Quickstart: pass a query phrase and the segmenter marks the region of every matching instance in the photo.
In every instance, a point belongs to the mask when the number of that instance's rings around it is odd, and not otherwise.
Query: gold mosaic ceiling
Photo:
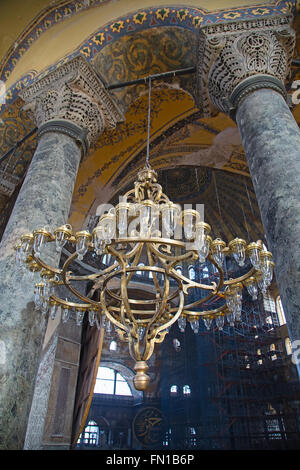
[[[221,113],[216,117],[202,119],[193,99],[194,73],[154,83],[152,92],[151,137],[151,164],[158,169],[164,169],[182,167],[211,167],[222,169],[238,178],[249,177],[247,164],[235,123],[229,118]],[[107,201],[134,179],[137,168],[143,165],[145,156],[147,116],[147,87],[143,84],[113,90],[112,93],[120,103],[125,112],[125,121],[119,124],[115,130],[102,134],[97,145],[81,164],[76,182],[69,222],[77,229],[88,222],[90,216],[94,214],[98,205],[103,201]],[[156,27],[142,29],[141,25],[139,31],[123,33],[115,37],[94,54],[90,61],[108,84],[113,84],[148,76],[152,74],[195,66],[195,50],[196,32],[192,29],[160,24]],[[35,127],[22,110],[22,103],[20,99],[16,99],[2,110],[0,126],[0,145],[2,154]],[[13,175],[16,181],[22,181],[36,145],[35,134],[6,161],[6,171]],[[70,35],[70,44],[74,44],[74,25],[69,17],[64,30],[60,22],[56,27],[66,51],[66,40]],[[29,49],[16,65],[13,73],[19,68],[23,67],[26,53],[30,64]],[[116,16],[115,2],[105,1],[105,15],[110,7]],[[46,31],[32,46],[32,50],[37,51],[37,45],[52,31]],[[292,109],[296,119],[300,124],[300,105]],[[292,79],[300,78],[299,68],[294,67]],[[87,47],[81,47],[80,51],[83,55],[91,53]],[[35,2],[37,9],[52,2]],[[8,200],[3,195],[0,201],[3,209]],[[128,11],[135,2],[126,2]],[[169,12],[169,19],[173,10],[169,7],[164,10]],[[77,20],[84,20],[85,10]],[[142,16],[136,17],[136,21],[143,22]],[[17,26],[11,36],[18,34]],[[232,199],[238,200],[237,195],[231,194]],[[298,19],[295,27],[300,31]],[[234,190],[242,191],[237,184]],[[56,5],[71,2],[55,2]],[[103,37],[98,34],[98,42]],[[45,52],[41,64],[45,62]],[[233,6],[239,2],[232,1]],[[296,56],[300,58],[299,49]],[[144,6],[139,3],[139,9]]]

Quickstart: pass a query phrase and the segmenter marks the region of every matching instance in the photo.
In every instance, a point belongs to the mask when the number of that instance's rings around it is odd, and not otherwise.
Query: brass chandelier
[[[77,325],[81,324],[86,313],[91,326],[113,324],[120,340],[128,342],[130,355],[135,361],[134,387],[138,390],[146,390],[149,383],[147,362],[153,353],[155,343],[161,343],[175,321],[183,332],[187,320],[196,333],[199,328],[200,317],[209,330],[213,321],[221,331],[226,320],[232,325],[241,320],[242,308],[242,291],[245,286],[254,301],[257,297],[259,287],[264,293],[272,281],[274,265],[271,254],[260,241],[247,244],[245,240],[237,238],[227,244],[219,238],[213,240],[210,235],[211,227],[203,221],[198,211],[190,208],[183,210],[166,196],[157,180],[157,174],[149,164],[149,144],[151,83],[149,79],[149,95],[147,157],[145,167],[138,172],[134,187],[121,198],[120,202],[102,215],[92,233],[86,230],[73,233],[70,225],[62,225],[51,232],[46,228],[39,228],[31,233],[24,234],[16,247],[16,262],[40,277],[34,286],[34,298],[36,309],[54,319],[60,307],[62,321],[67,321],[72,311],[75,311]],[[210,263],[214,266],[216,282],[205,284],[183,275],[178,266],[188,263],[196,264]],[[93,252],[98,261],[105,255],[110,255],[111,263],[92,274],[75,275],[71,263],[84,259],[89,252]],[[69,253],[61,268],[44,261],[41,254],[47,245],[56,247],[56,251],[60,252],[66,244],[74,247],[74,253]],[[224,259],[231,255],[240,268],[250,267],[239,277],[227,279],[224,270]],[[91,280],[94,285],[93,290],[99,293],[97,300],[84,295],[77,285]],[[205,310],[202,306],[215,299],[221,304],[215,309]],[[148,285],[137,282],[137,273],[148,273]],[[195,289],[205,294],[188,301],[189,293]],[[68,300],[68,293],[73,295],[77,302]]]

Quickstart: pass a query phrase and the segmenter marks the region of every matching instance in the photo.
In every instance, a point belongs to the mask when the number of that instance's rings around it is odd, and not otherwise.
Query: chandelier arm
[[[134,245],[132,249],[128,252],[123,254],[123,257],[128,260],[129,260],[134,257],[139,248],[139,244],[136,242],[134,242]],[[116,245],[118,243],[122,243],[122,240],[124,244],[125,242],[123,239],[117,239],[115,241]],[[130,240],[126,239],[126,242],[127,244],[131,245],[132,243]]]
[[[136,322],[134,316],[131,311],[130,305],[128,299],[127,286],[126,277],[126,271],[124,270],[123,274],[122,272],[121,283],[121,289],[122,303],[125,307],[125,310],[128,317],[132,322],[134,326],[135,330],[136,328]]]
[[[99,305],[99,303],[89,298],[82,294],[69,283],[69,279],[67,279],[67,269],[73,260],[77,257],[77,253],[75,253],[69,257],[66,261],[62,269],[62,279],[63,283],[76,297],[85,302],[90,303],[93,305]]]
[[[174,261],[174,256],[170,256],[160,252],[158,248],[157,249],[155,245],[172,245],[179,246],[183,248],[185,248],[185,244],[181,242],[175,244],[173,240],[165,239],[165,243],[159,242],[161,243],[157,243],[155,239],[154,241],[153,239],[148,241],[150,241],[151,250],[155,253],[158,258],[162,258],[167,261]],[[179,262],[184,261],[191,257],[192,258],[195,256],[193,251],[190,251],[186,253],[185,254],[176,256],[176,262]],[[169,242],[173,242],[174,243],[169,243]]]
[[[179,295],[180,299],[178,308],[177,312],[168,322],[161,326],[156,329],[155,336],[150,339],[147,343],[147,346],[144,355],[143,360],[146,361],[150,358],[153,352],[154,347],[155,343],[161,343],[164,339],[164,338],[167,333],[167,328],[169,328],[178,319],[182,312],[184,304],[184,295],[182,291],[181,291]]]
[[[144,244],[143,242],[139,247],[138,245],[138,249],[135,255],[135,257],[132,264],[132,267],[137,267],[138,263],[139,262],[142,251]],[[127,280],[127,285],[128,285],[132,278],[132,275],[133,277],[135,271],[134,271],[128,275]]]
[[[92,304],[90,303],[79,304],[72,302],[64,300],[60,298],[53,294],[50,297],[50,298],[61,305],[68,307],[79,308],[85,308],[87,309],[92,307]]]
[[[154,267],[154,261],[152,257],[151,250],[150,246],[152,245],[147,244],[147,252],[148,260],[150,264],[150,266]],[[153,271],[153,281],[156,288],[160,293],[161,295],[161,289],[159,285],[159,284],[155,271]]]
[[[219,313],[223,312],[227,310],[227,308],[226,304],[221,305],[223,306],[216,308],[218,309],[204,311],[200,312],[192,311],[184,309],[182,313],[185,315],[192,317],[196,317],[194,316],[201,317],[211,315],[215,315]]]
[[[60,275],[62,271],[62,270],[58,268],[54,268],[54,267],[49,265],[45,262],[39,257],[36,257],[34,253],[34,251],[32,248],[32,260],[36,262],[38,265],[47,270],[50,271],[55,274]]]
[[[106,305],[105,298],[105,290],[103,290],[100,295],[100,304],[107,318],[115,325],[128,334],[129,330],[129,328],[124,324],[120,322],[112,316],[108,309]]]
[[[241,282],[247,279],[257,272],[257,271],[254,267],[244,275],[240,277],[232,279],[225,281],[224,280],[224,285],[231,285],[235,284],[239,282]]]
[[[164,281],[164,287],[163,291],[164,293],[158,311],[149,322],[148,327],[147,325],[146,335],[149,332],[151,327],[157,320],[163,316],[167,303],[169,292],[170,284],[168,276],[165,276]],[[161,291],[160,294],[161,296]]]

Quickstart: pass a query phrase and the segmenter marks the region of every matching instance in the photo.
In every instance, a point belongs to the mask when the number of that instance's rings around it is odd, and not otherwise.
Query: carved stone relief
[[[82,129],[86,129],[89,145],[94,145],[100,135],[101,135],[105,128],[110,129],[114,128],[118,122],[124,120],[124,118],[118,106],[112,98],[102,82],[91,66],[79,55],[38,80],[19,94],[27,105],[23,108],[32,113],[32,116],[39,128],[46,123],[50,121],[65,120],[77,125]]]
[[[198,45],[197,78],[198,90],[197,97],[198,105],[204,116],[215,115],[219,110],[227,114],[230,110],[230,98],[234,89],[245,79],[259,75],[266,76],[264,85],[271,87],[276,87],[276,80],[267,85],[268,76],[273,77],[283,84],[289,72],[295,43],[295,33],[290,25],[291,17],[286,16],[211,25],[200,29]],[[280,83],[277,87],[280,92]]]

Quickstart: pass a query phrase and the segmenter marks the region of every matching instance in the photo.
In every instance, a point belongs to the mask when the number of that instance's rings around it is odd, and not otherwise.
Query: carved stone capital
[[[292,20],[292,16],[277,16],[210,25],[201,28],[199,33],[197,67],[197,104],[204,116],[214,115],[219,111],[229,114],[233,116],[236,108],[244,97],[255,89],[262,88],[271,88],[286,96],[284,84],[290,69],[295,42],[295,33],[290,24]]]
[[[59,66],[54,70],[43,76],[20,93],[20,97],[26,102],[24,108],[31,113],[40,131],[39,135],[48,131],[56,131],[65,133],[77,139],[82,143],[84,152],[90,146],[94,144],[105,129],[113,129],[117,123],[125,120],[119,108],[92,67],[82,56],[78,56]]]

